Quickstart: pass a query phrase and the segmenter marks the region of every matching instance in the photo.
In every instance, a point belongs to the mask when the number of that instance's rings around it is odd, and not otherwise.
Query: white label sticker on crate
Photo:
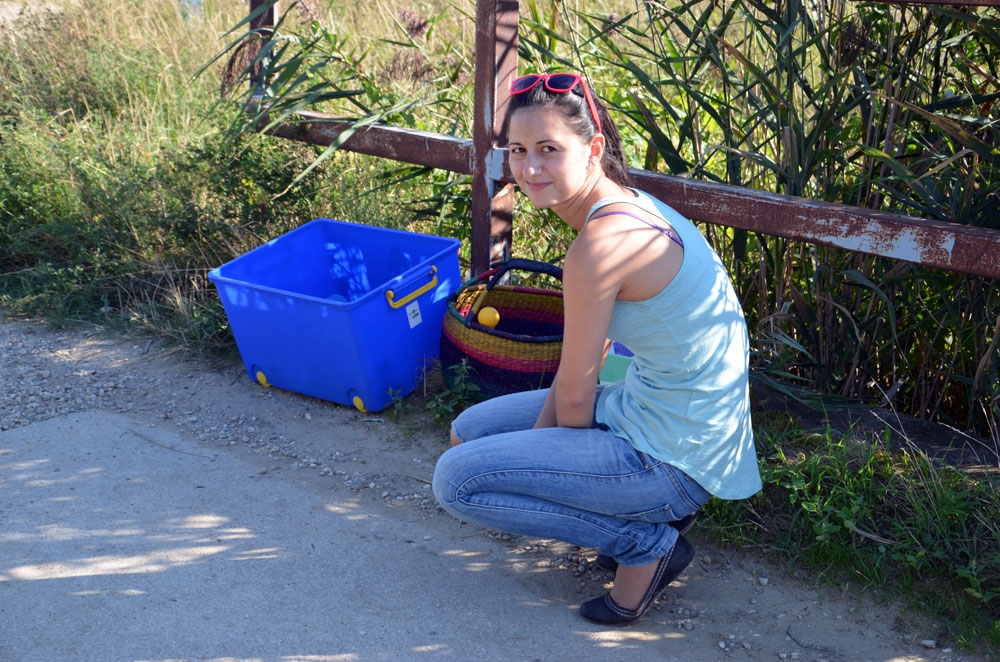
[[[406,312],[411,329],[422,323],[422,318],[418,301],[414,301],[406,307]]]

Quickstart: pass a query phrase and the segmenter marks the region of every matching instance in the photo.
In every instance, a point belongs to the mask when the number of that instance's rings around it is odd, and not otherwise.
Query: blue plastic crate
[[[370,411],[379,411],[395,399],[411,393],[422,380],[428,365],[438,358],[440,337],[449,295],[460,286],[457,239],[380,228],[326,219],[315,219],[209,272],[209,278],[216,285],[248,375],[261,383]]]

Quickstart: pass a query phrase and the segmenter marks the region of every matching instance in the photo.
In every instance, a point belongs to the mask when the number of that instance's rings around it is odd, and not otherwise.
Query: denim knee
[[[457,517],[453,506],[458,500],[458,487],[452,479],[451,475],[453,468],[450,459],[455,453],[454,452],[458,447],[447,450],[437,461],[432,479],[432,491],[439,504],[448,512]]]
[[[461,412],[452,422],[451,429],[463,442],[467,442],[494,435],[531,429],[534,425],[545,401],[547,390],[537,390],[509,394],[481,402]]]

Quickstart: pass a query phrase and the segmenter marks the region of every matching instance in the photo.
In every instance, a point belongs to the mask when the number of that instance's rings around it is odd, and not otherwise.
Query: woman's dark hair
[[[583,91],[578,84],[570,93],[553,93],[546,89],[544,84],[539,84],[527,92],[511,96],[504,126],[504,135],[506,135],[512,115],[519,109],[531,107],[551,107],[561,113],[570,128],[587,142],[598,132]],[[605,146],[601,162],[602,170],[608,178],[622,186],[631,186],[631,177],[622,146],[621,136],[604,105],[591,90],[591,95],[597,109],[605,141]]]

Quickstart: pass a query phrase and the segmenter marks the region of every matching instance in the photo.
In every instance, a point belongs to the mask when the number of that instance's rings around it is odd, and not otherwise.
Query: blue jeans
[[[547,393],[543,389],[499,397],[469,408],[455,419],[452,430],[464,443],[447,450],[436,463],[432,489],[442,507],[457,518],[490,529],[534,537],[551,538],[586,547],[596,547],[625,566],[642,566],[665,556],[676,543],[679,534],[669,523],[693,513],[708,501],[711,495],[683,472],[634,449],[630,443],[597,424],[588,429],[566,428],[532,429]]]

